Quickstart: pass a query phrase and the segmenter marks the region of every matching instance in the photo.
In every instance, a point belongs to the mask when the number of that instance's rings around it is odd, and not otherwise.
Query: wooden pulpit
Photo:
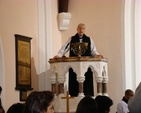
[[[69,68],[72,68],[74,72],[75,72],[77,76],[78,86],[79,92],[77,97],[74,97],[74,99],[71,99],[69,105],[70,112],[75,112],[78,102],[84,97],[83,88],[83,84],[85,80],[85,76],[84,75],[89,67],[91,69],[93,73],[94,88],[96,91],[94,92],[94,96],[99,95],[103,95],[108,96],[107,90],[108,76],[108,68],[107,59],[102,59],[101,56],[92,57],[90,56],[86,56],[84,57],[64,57],[56,59],[51,59],[49,60],[50,66],[50,80],[52,88],[53,93],[54,91],[55,97],[54,103],[55,111],[56,112],[66,112],[66,101],[63,99],[61,98],[64,97],[66,95],[65,92],[68,91],[68,79],[66,75],[68,72]]]

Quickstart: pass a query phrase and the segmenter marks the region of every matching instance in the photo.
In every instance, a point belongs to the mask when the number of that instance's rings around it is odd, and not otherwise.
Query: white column
[[[135,90],[141,79],[141,68],[140,70],[141,64],[141,32],[140,33],[141,25],[141,0],[125,0],[125,4],[124,21],[124,35],[125,53],[125,81],[125,88],[123,89],[127,89],[130,88]]]
[[[77,76],[77,80],[79,84],[79,89],[78,87],[79,91],[78,97],[84,97],[83,85],[84,79],[85,81],[85,76],[83,75],[81,76]]]
[[[141,81],[141,68],[140,70],[141,66],[141,0],[135,0],[135,76],[136,74],[135,79],[135,85],[138,86],[138,85]]]
[[[64,85],[65,79],[65,75],[58,75],[58,78],[57,79],[59,83],[59,89],[58,87],[59,93],[59,97],[65,96],[64,95]]]
[[[52,22],[51,9],[51,1],[53,0],[38,0],[38,11],[39,27],[39,39],[38,37],[39,41],[39,67],[38,71],[39,79],[39,90],[51,89],[49,88],[51,88],[49,79],[50,71],[49,73],[50,66],[48,62],[49,58],[51,58],[52,54],[52,44],[51,46],[52,42],[52,24],[51,20]]]
[[[123,87],[123,91],[128,88],[134,89],[133,88],[133,87],[135,84],[135,79],[134,75],[135,77],[135,73],[134,58],[135,60],[134,53],[135,55],[134,50],[135,50],[134,45],[134,0],[125,0],[125,5],[124,20],[124,45],[125,51],[124,49],[125,57],[124,59],[125,63],[125,74],[124,72],[125,77],[123,81],[125,83],[125,87]]]
[[[98,77],[94,77],[96,78],[97,86],[97,95],[102,95],[102,86],[103,76],[96,76]]]
[[[105,76],[103,78],[103,92],[104,90],[103,95],[108,96],[107,88],[107,84],[109,79],[109,77]]]

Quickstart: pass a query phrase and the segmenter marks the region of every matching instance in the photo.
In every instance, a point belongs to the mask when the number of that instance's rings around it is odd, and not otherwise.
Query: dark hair
[[[0,85],[0,93],[2,91],[2,87]]]
[[[40,92],[34,91],[35,92],[31,92],[27,98],[25,105],[24,112],[22,113],[40,113],[47,110],[47,109],[50,104],[51,101],[52,103],[54,96],[54,94],[50,91],[44,91]]]
[[[0,109],[2,110],[2,113],[6,113],[5,112],[4,108],[0,105]]]
[[[49,91],[42,91],[42,93],[46,96],[46,100],[47,108],[50,104],[50,102],[52,102],[54,98],[54,96],[53,92]]]
[[[109,97],[105,96],[98,95],[95,99],[98,105],[98,113],[105,113],[105,111],[110,111],[110,108],[113,104],[113,102]]]
[[[85,96],[85,97],[81,99],[77,106],[76,112],[74,113],[98,113],[98,110],[97,105],[95,99],[90,96]]]
[[[7,112],[8,113],[22,113],[24,108],[24,104],[20,103],[16,103],[11,106],[9,108]]]
[[[125,95],[127,95],[134,94],[134,92],[132,90],[128,89],[125,91]],[[133,96],[134,95],[132,95],[132,96]]]

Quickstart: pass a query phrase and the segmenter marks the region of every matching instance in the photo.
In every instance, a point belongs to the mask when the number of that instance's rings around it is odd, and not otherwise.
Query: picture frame
[[[26,101],[27,97],[27,91],[25,90],[20,90],[20,101]]]
[[[30,42],[32,38],[30,37],[25,36],[17,34],[15,34],[15,52],[16,58],[15,56],[16,60],[16,85],[15,89],[18,90],[26,91],[27,90],[31,90],[34,88],[31,88],[31,44]]]

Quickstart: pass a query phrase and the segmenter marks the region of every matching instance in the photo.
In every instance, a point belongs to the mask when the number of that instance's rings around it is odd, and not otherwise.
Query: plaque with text
[[[30,40],[33,38],[21,35],[15,34],[15,41],[16,49],[15,47],[16,53],[16,88],[14,89],[19,90],[31,90],[34,88],[31,88],[31,47]]]

